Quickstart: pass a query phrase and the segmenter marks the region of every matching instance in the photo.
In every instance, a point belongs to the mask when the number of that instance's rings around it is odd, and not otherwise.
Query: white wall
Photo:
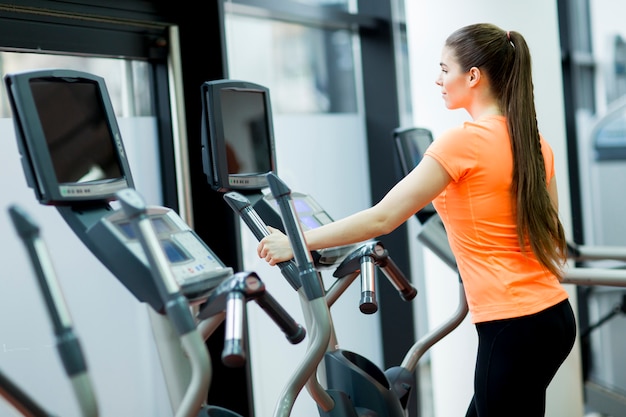
[[[431,129],[435,136],[469,118],[464,111],[450,111],[445,108],[435,81],[439,71],[441,48],[447,36],[459,27],[475,22],[491,22],[507,30],[514,30],[524,34],[533,55],[535,94],[539,127],[554,149],[562,219],[567,230],[571,230],[566,144],[561,64],[556,1],[532,0],[521,2],[505,2],[498,0],[478,0],[472,1],[452,0],[445,3],[421,0],[408,0],[406,4],[408,37],[415,124]],[[435,417],[463,416],[473,392],[472,383],[477,340],[473,326],[466,320],[459,328],[432,348],[433,396]],[[577,345],[549,388],[547,416],[558,417],[566,416],[571,417],[581,416],[583,412],[579,345]],[[456,305],[456,278],[431,254],[425,260],[429,322],[434,326],[450,315]],[[576,310],[573,288],[569,289]]]

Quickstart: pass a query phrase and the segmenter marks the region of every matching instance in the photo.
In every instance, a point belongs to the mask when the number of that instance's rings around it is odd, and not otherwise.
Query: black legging
[[[474,395],[465,417],[543,417],[545,413],[545,403],[546,389],[558,369],[571,351],[576,335],[576,324],[570,301],[566,300],[539,313],[523,317],[476,324],[479,340],[474,382]]]

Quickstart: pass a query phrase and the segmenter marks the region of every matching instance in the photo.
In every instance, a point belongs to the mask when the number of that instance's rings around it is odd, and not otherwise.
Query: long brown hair
[[[524,37],[516,31],[507,32],[494,25],[484,23],[466,26],[452,33],[446,41],[446,46],[453,51],[458,62],[464,71],[468,71],[473,67],[478,68],[486,74],[491,83],[492,91],[498,98],[501,110],[506,117],[511,141],[513,160],[513,179],[511,187],[512,196],[515,200],[518,239],[523,252],[529,244],[538,261],[557,277],[562,278],[562,266],[566,260],[567,246],[564,230],[559,218],[556,206],[552,203],[547,187],[545,164],[541,149],[540,138],[535,111],[530,52]]]

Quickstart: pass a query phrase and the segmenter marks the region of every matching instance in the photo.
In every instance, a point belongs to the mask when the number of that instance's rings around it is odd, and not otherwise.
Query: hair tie
[[[510,35],[510,31],[507,31],[506,36],[507,36],[507,40],[510,42],[511,40]]]

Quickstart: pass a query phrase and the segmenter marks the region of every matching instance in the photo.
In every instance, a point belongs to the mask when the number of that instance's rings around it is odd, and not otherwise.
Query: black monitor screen
[[[29,82],[56,176],[58,183],[77,183],[118,178],[122,176],[117,154],[99,97],[96,84],[87,82],[78,83],[56,82],[49,79],[35,79]]]
[[[46,204],[70,205],[115,199],[115,192],[134,185],[113,107],[103,78],[86,72],[64,69],[43,69],[5,75],[5,82],[12,110],[17,142],[27,182],[35,191],[40,202]]]
[[[215,80],[205,82],[202,86],[202,131],[201,135],[203,168],[210,186],[215,190],[223,192],[235,190],[245,192],[256,192],[268,186],[267,173],[276,171],[272,113],[268,87],[244,81],[232,80]]]
[[[262,93],[253,91],[224,90],[221,94],[221,107],[227,158],[228,174],[251,173],[267,173],[272,169],[270,155],[267,121],[266,117],[265,100]]]

